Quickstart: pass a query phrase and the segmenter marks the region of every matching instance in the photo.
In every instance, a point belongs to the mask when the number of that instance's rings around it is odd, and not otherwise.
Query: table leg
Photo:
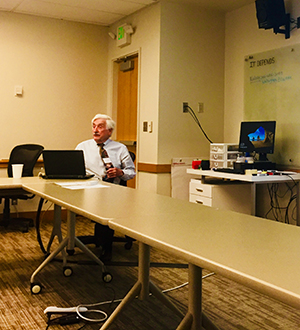
[[[55,237],[56,235],[57,237],[59,242],[61,243],[63,239],[61,229],[61,207],[57,205],[54,205],[54,216],[53,227],[49,241],[47,247],[47,254],[50,254],[50,249],[52,244]],[[64,250],[62,250],[63,258],[66,258],[66,254]]]
[[[297,181],[296,184],[296,206],[297,210],[296,208],[297,213],[296,215],[297,219],[296,217],[296,222],[297,226],[300,226],[300,198],[299,193],[300,195],[299,181]]]
[[[54,205],[54,212],[53,227],[47,247],[47,252],[48,256],[42,263],[34,272],[31,277],[30,281],[32,285],[35,281],[35,276],[49,263],[61,252],[63,257],[63,264],[65,267],[66,261],[66,253],[64,248],[66,247],[68,242],[68,238],[63,239],[61,229],[61,207],[57,205]],[[55,237],[56,236],[57,236],[60,244],[58,246],[52,253],[50,253],[50,249],[52,244]]]
[[[35,277],[47,264],[51,262],[51,260],[55,258],[57,255],[59,253],[67,246],[68,242],[68,238],[65,238],[51,254],[45,259],[42,263],[34,272],[31,277],[30,282],[33,283],[34,283]]]
[[[251,215],[256,216],[256,183],[252,183],[251,186]]]
[[[207,330],[218,330],[218,329],[207,316],[203,313],[202,308],[202,268],[189,263],[189,284],[188,307],[188,311],[186,315],[182,321],[177,328],[177,330],[199,330],[203,328]]]
[[[75,242],[75,229],[76,219],[76,215],[75,213],[68,210],[67,211],[67,237],[69,238],[68,242],[67,251],[69,255],[70,255],[74,254]]]
[[[150,246],[140,242],[139,245],[139,257],[138,276],[138,280],[132,288],[127,294],[122,301],[99,330],[103,330],[107,329],[113,322],[117,317],[132,300],[138,297],[140,300],[144,300],[148,298],[150,292],[156,297],[160,300],[168,307],[181,317],[183,317],[183,315],[179,309],[150,281],[149,277],[150,267]]]
[[[55,204],[54,215],[54,226],[51,235],[50,240],[48,244],[47,251],[49,251],[52,243],[55,236],[58,236],[59,242],[60,242],[56,249],[51,253],[48,256],[42,263],[34,272],[31,277],[30,281],[32,286],[35,282],[35,276],[49,263],[61,252],[63,257],[63,267],[66,267],[67,259],[65,249],[72,251],[74,251],[75,244],[78,247],[102,267],[102,272],[105,273],[105,267],[102,261],[87,248],[80,240],[75,237],[75,232],[76,214],[68,210],[67,227],[67,235],[65,239],[62,239],[61,226],[61,208]],[[109,280],[106,281],[109,282]]]

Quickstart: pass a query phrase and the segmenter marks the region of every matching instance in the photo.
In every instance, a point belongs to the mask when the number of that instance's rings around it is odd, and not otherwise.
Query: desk
[[[173,206],[179,201],[170,199],[168,205],[168,213],[156,216],[144,215],[141,222],[141,217],[132,217],[115,219],[110,221],[110,227],[136,239],[146,246],[151,246],[172,254],[189,262],[189,311],[183,322],[178,329],[200,329],[201,319],[201,278],[201,269],[204,268],[231,279],[255,290],[300,309],[300,283],[295,275],[300,273],[300,227],[293,226],[247,215],[229,211],[223,211],[187,202],[181,205],[181,211],[173,210]],[[124,298],[124,303],[112,318],[116,317],[119,312],[125,307],[130,296]],[[141,250],[143,254],[147,256],[147,252]],[[136,285],[132,292],[137,292]],[[107,329],[106,324],[101,330]],[[143,263],[141,267],[147,269]],[[140,281],[135,284],[141,286]]]
[[[229,173],[219,172],[211,170],[206,170],[188,169],[187,172],[188,174],[192,174],[198,177],[202,177],[202,180],[205,181],[205,177],[211,177],[230,180],[235,180],[250,183],[251,185],[251,204],[252,202],[251,213],[252,215],[256,215],[256,190],[258,184],[283,183],[294,182],[296,183],[296,192],[297,196],[296,201],[297,213],[297,217],[296,221],[298,226],[300,226],[300,197],[299,193],[300,191],[299,187],[300,175],[299,173],[291,175],[279,175],[257,176],[248,175]]]
[[[63,252],[63,266],[65,275],[70,276],[72,272],[71,268],[67,267],[66,256],[64,250],[65,246],[69,252],[73,250],[75,245],[88,255],[88,256],[102,267],[102,277],[105,282],[109,282],[112,278],[111,274],[107,272],[101,261],[84,245],[75,237],[75,215],[78,214],[105,225],[109,225],[109,220],[122,217],[124,213],[139,217],[145,214],[152,214],[153,216],[167,213],[166,204],[170,198],[168,197],[127,188],[122,186],[111,184],[103,183],[104,188],[97,188],[74,190],[67,189],[55,184],[56,180],[46,180],[37,178],[25,179],[25,178],[20,181],[24,180],[23,189],[24,189],[54,203],[55,205],[55,219],[54,226],[51,237],[51,241],[55,235],[58,237],[60,244],[45,260],[36,270],[31,277],[31,289],[33,293],[39,293],[42,287],[40,283],[35,280],[37,274],[59,253]],[[68,210],[67,231],[66,239],[62,239],[60,228],[60,209],[62,206]],[[181,206],[177,205],[178,209]]]
[[[139,279],[129,294],[106,322],[101,329],[107,329],[109,325],[123,308],[132,300],[137,292],[141,298],[146,296],[149,289],[167,305],[179,314],[181,313],[166,299],[149,279],[149,269],[150,247],[155,247],[182,259],[186,260],[189,264],[189,301],[188,312],[179,326],[177,330],[199,330],[202,324],[207,328],[216,329],[201,312],[201,280],[202,268],[208,269],[248,287],[279,300],[296,308],[300,308],[300,282],[297,276],[300,272],[300,228],[277,222],[229,211],[223,211],[168,197],[109,184],[105,188],[71,191],[60,187],[50,182],[34,178],[30,179],[20,179],[21,187],[42,197],[49,199],[72,212],[87,216],[100,223],[107,224],[113,229],[136,239],[140,242],[139,259]],[[76,235],[73,231],[69,235]]]

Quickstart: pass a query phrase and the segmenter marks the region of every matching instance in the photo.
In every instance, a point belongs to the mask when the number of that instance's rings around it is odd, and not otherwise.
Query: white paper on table
[[[55,183],[58,185],[64,188],[74,190],[82,189],[99,188],[107,188],[108,186],[102,184],[101,181],[97,180],[98,181],[92,180],[94,181],[87,181],[89,182],[83,181],[85,182],[67,182]]]

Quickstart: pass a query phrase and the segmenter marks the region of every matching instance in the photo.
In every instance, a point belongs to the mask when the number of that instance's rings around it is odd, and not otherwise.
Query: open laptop
[[[43,178],[48,179],[86,179],[90,178],[94,176],[93,174],[86,174],[84,159],[84,155],[82,150],[43,150],[43,158],[45,171],[45,175],[43,175]]]

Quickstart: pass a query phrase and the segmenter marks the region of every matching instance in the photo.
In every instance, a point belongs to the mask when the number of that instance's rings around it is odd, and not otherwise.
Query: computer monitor
[[[276,121],[249,121],[247,122],[242,122],[240,132],[239,151],[246,153],[246,152],[250,153],[259,154],[259,161],[268,161],[266,154],[273,154],[274,150],[275,133]]]

